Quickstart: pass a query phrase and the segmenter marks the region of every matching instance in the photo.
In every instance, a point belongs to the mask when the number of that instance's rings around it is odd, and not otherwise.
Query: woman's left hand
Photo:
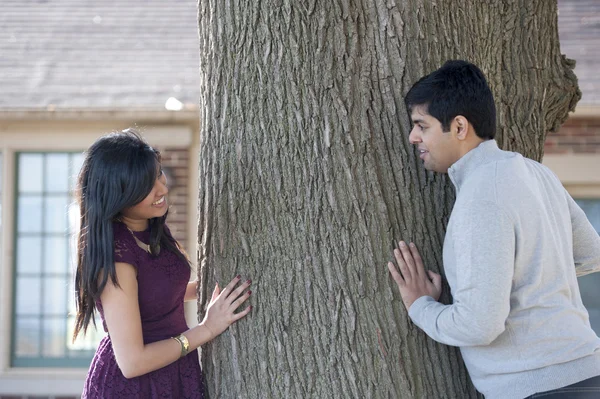
[[[234,312],[250,297],[251,291],[246,289],[251,285],[251,280],[247,280],[242,283],[240,276],[236,276],[222,291],[217,283],[215,287],[203,321],[200,323],[207,328],[211,335],[211,340],[224,331],[232,324],[248,314],[251,310],[252,306],[247,307],[238,313]],[[238,282],[241,285],[237,286]]]

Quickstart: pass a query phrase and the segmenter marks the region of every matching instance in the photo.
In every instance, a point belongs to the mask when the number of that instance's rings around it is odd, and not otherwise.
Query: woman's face
[[[151,191],[141,202],[131,207],[124,209],[121,213],[124,218],[134,221],[146,221],[152,218],[161,217],[165,214],[168,208],[167,200],[166,196],[168,192],[166,176],[160,168],[159,175]]]

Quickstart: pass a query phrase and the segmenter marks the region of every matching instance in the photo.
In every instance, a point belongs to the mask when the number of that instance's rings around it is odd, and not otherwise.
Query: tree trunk
[[[559,51],[556,2],[545,0],[500,1],[344,0],[211,0],[199,2],[201,97],[201,140],[199,208],[199,241],[200,309],[204,309],[216,280],[223,285],[237,274],[253,279],[252,314],[203,348],[202,362],[210,398],[464,398],[477,397],[457,349],[436,343],[411,323],[385,265],[397,239],[413,240],[421,249],[427,268],[443,273],[441,258],[445,226],[453,204],[454,190],[446,177],[426,172],[408,140],[409,124],[402,97],[417,79],[452,58],[467,59],[479,65],[487,76],[497,99],[500,146],[540,160],[546,133],[560,125],[579,97],[575,75]],[[443,300],[451,301],[445,286]]]

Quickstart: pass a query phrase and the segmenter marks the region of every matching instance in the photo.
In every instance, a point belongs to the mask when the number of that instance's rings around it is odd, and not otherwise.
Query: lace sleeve
[[[127,242],[120,240],[115,240],[115,251],[114,256],[115,262],[121,262],[131,264],[137,268],[137,261],[135,253],[130,247]]]

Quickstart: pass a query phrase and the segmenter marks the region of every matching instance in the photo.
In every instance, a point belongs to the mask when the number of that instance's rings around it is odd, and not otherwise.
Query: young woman
[[[108,334],[100,343],[87,376],[82,398],[203,398],[203,383],[196,349],[223,332],[234,322],[247,315],[252,307],[234,313],[250,296],[250,280],[243,282],[238,275],[222,291],[216,285],[203,322],[188,330],[184,317],[183,301],[196,299],[196,282],[189,283],[191,269],[187,257],[171,234],[165,223],[168,211],[166,177],[162,171],[160,153],[152,148],[133,130],[101,136],[88,150],[79,176],[78,195],[81,212],[81,226],[78,243],[78,261],[75,281],[77,310],[74,338],[85,332],[97,309],[102,317],[104,329]]]

